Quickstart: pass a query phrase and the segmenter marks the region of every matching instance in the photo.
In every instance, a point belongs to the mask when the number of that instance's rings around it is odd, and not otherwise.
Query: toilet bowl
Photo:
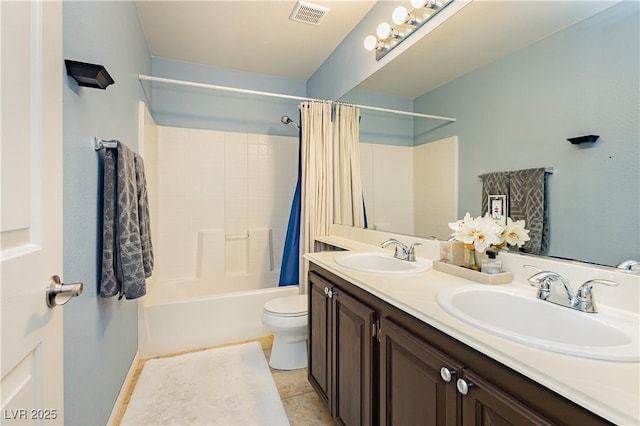
[[[278,298],[269,301],[264,305],[262,319],[264,326],[274,333],[274,337],[269,364],[272,368],[282,370],[290,370],[303,368],[307,367],[307,335],[308,313],[307,299],[306,295],[297,295]]]

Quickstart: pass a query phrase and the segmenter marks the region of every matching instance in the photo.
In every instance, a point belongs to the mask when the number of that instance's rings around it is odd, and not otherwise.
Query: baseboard
[[[128,372],[122,385],[117,398],[115,402],[110,416],[107,423],[108,426],[113,425],[117,425],[120,421],[124,413],[122,411],[124,408],[125,402],[129,396],[131,389],[140,360],[139,352],[136,352]]]

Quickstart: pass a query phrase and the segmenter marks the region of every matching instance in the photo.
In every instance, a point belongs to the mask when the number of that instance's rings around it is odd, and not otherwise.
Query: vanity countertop
[[[381,275],[355,271],[338,265],[335,260],[345,252],[329,251],[307,254],[305,258],[428,324],[545,386],[559,394],[614,423],[622,425],[640,425],[640,362],[614,362],[576,357],[529,347],[494,335],[469,325],[452,316],[440,307],[437,301],[438,292],[443,289],[478,284],[468,280],[431,269],[421,274],[397,276]],[[378,247],[346,240],[337,242],[334,238],[325,241],[344,248],[366,251],[379,251]],[[503,288],[513,287],[531,289],[531,297],[535,297],[535,290],[526,284],[515,282],[499,286]]]

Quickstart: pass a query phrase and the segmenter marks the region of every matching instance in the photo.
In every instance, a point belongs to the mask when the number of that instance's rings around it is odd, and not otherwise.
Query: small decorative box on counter
[[[433,269],[442,272],[454,275],[484,284],[496,285],[499,284],[507,284],[513,282],[513,274],[510,272],[504,272],[493,274],[484,273],[436,260],[433,260]]]
[[[440,260],[445,263],[458,266],[464,266],[464,243],[457,241],[440,241]]]

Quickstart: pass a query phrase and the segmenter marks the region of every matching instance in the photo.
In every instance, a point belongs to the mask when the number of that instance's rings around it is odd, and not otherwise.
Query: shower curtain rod
[[[272,97],[284,99],[306,101],[314,101],[334,103],[336,101],[330,101],[305,97],[268,92],[245,89],[187,81],[150,76],[139,74],[139,80],[154,81],[162,83],[172,84],[200,88],[219,90],[255,95]],[[349,104],[362,109],[391,113],[422,118],[427,118],[452,122],[456,122],[456,118],[445,117],[425,114],[406,111],[382,108],[365,105],[355,104]]]

